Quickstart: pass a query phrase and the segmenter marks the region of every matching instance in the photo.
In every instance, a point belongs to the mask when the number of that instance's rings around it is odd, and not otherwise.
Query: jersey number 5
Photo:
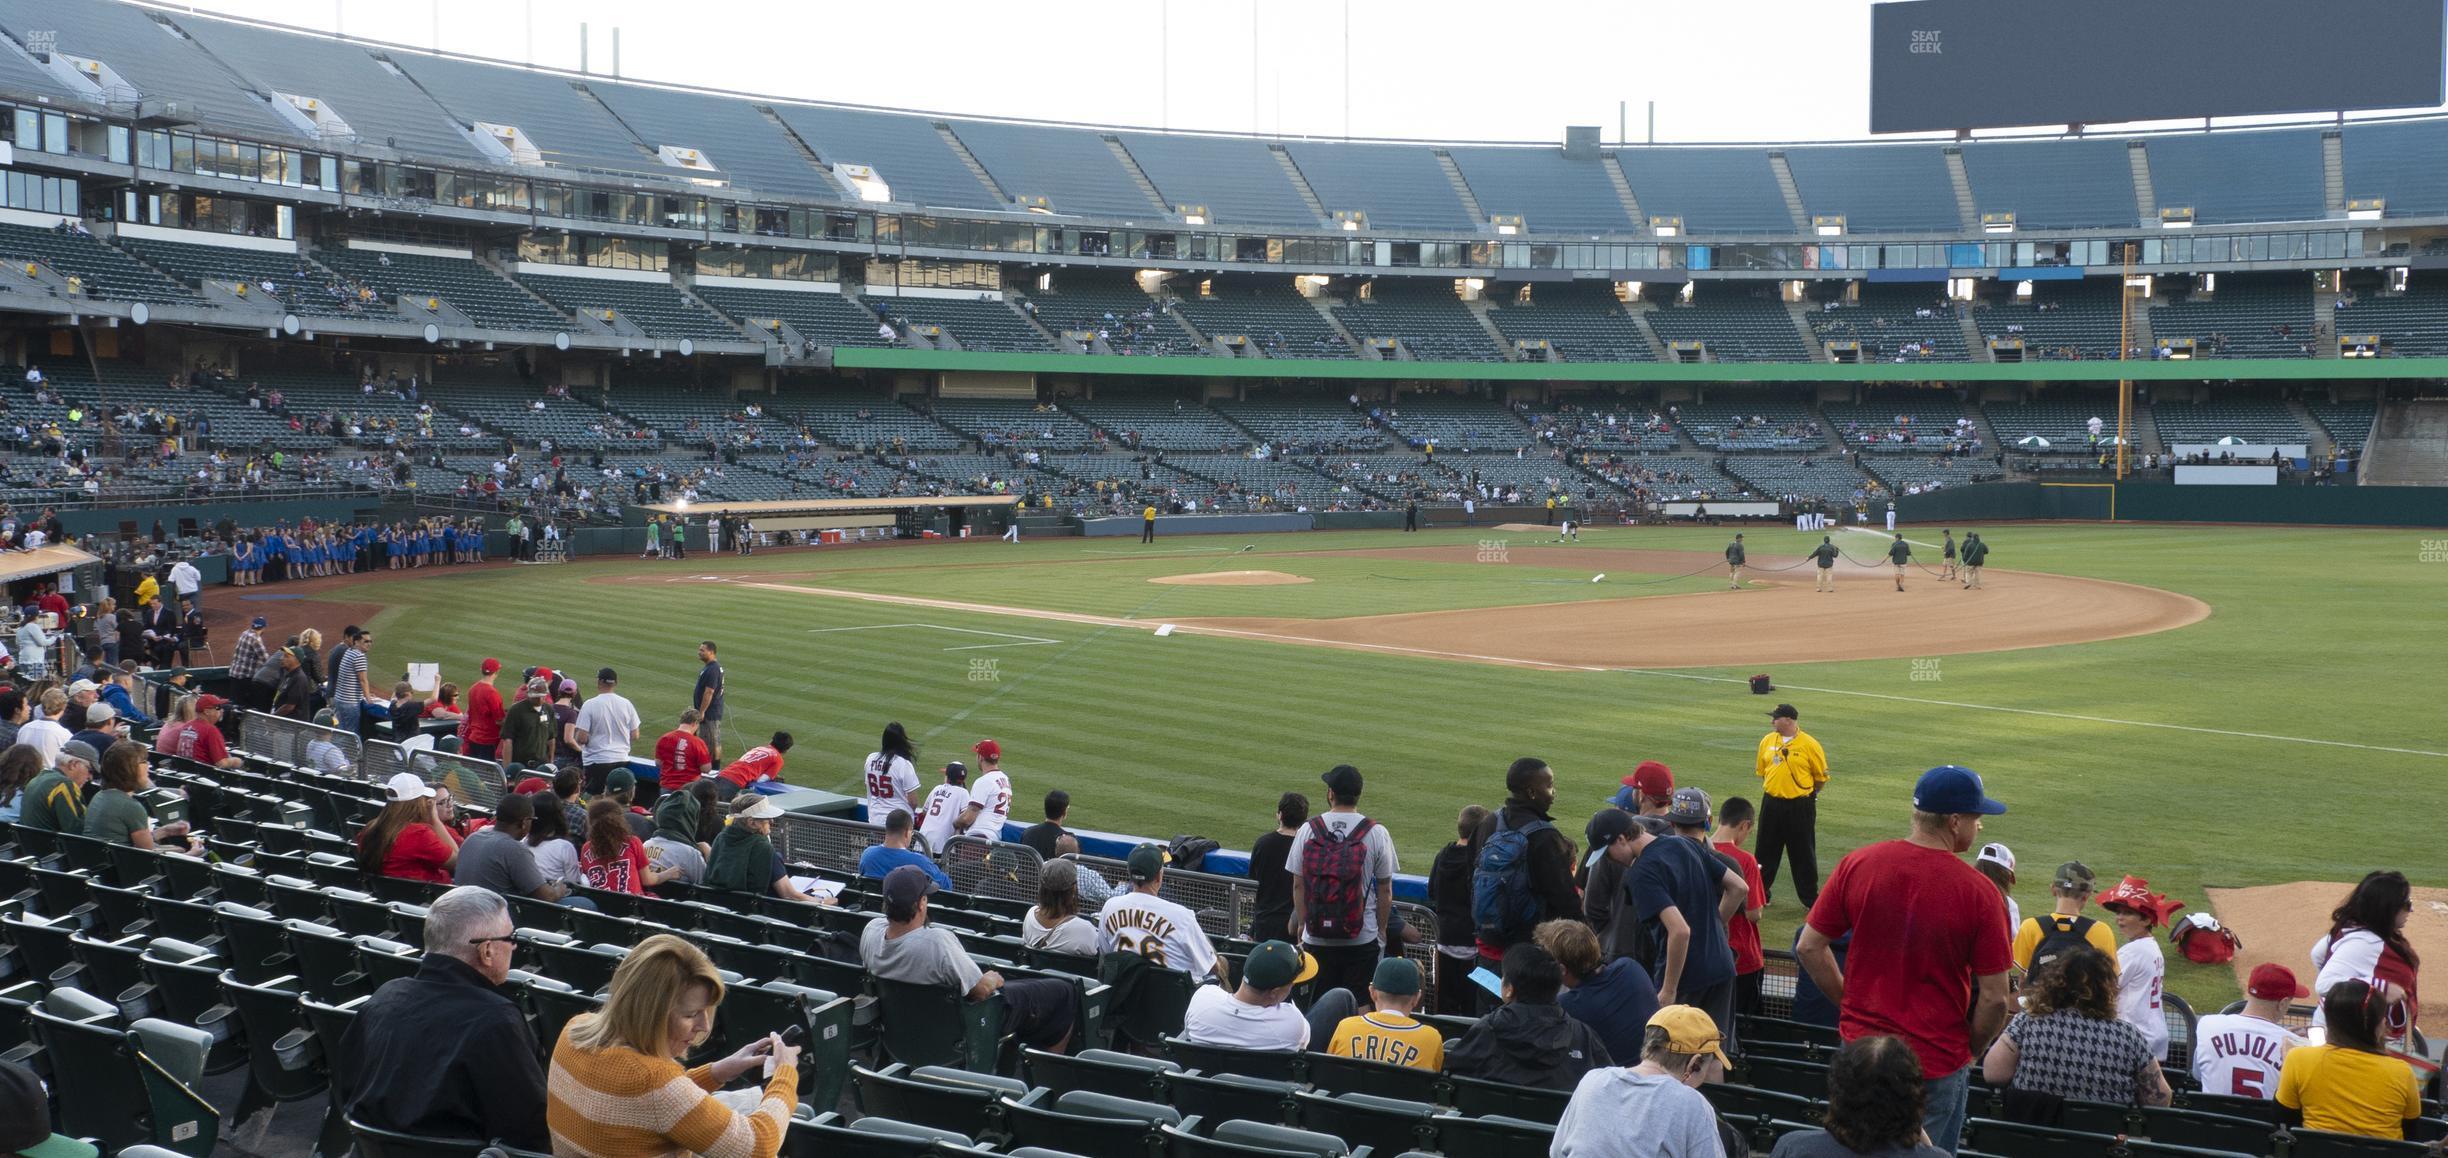
[[[2238,1067],[2231,1071],[2231,1094],[2235,1096],[2263,1099],[2268,1096],[2265,1092],[2267,1074],[2259,1069]]]

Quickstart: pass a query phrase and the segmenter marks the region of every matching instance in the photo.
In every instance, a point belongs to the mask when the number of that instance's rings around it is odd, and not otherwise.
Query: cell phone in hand
[[[802,1024],[794,1024],[785,1028],[780,1034],[780,1040],[782,1045],[796,1047],[802,1045],[806,1034],[806,1026]]]

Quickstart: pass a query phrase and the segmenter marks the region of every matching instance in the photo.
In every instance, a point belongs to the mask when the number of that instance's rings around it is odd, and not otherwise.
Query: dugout
[[[927,530],[948,537],[959,537],[965,529],[971,535],[1001,535],[1016,516],[1023,500],[1017,495],[997,496],[934,496],[650,504],[632,509],[636,519],[657,514],[690,522],[692,542],[703,545],[712,541],[702,533],[721,519],[748,520],[758,535],[842,532],[845,538],[916,537]],[[715,549],[730,550],[732,544],[722,543]]]

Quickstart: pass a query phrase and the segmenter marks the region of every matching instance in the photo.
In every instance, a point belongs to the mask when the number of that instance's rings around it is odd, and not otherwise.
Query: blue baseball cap
[[[1628,785],[1622,788],[1609,799],[1609,805],[1627,812],[1637,811],[1639,800],[1637,788]]]
[[[1942,815],[1970,814],[1999,815],[2007,812],[2007,805],[1986,797],[1982,778],[1971,769],[1956,765],[1946,765],[1929,769],[1918,779],[1913,794],[1913,805],[1916,811]]]

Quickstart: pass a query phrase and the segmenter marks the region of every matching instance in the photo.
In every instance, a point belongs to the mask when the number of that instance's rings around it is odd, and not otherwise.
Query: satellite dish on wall
[[[423,328],[423,340],[430,345],[439,341],[440,333],[438,325],[428,322]]]

